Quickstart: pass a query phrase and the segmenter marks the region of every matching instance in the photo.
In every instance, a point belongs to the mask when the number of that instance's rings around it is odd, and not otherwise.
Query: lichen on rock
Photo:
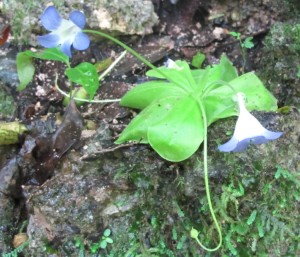
[[[140,35],[152,33],[152,27],[158,23],[158,18],[154,10],[152,2],[148,0],[144,1],[136,0],[127,0],[123,1],[117,0],[100,0],[94,7],[90,15],[89,26],[96,29],[98,28],[103,30],[114,31],[121,33],[128,34],[140,34]]]

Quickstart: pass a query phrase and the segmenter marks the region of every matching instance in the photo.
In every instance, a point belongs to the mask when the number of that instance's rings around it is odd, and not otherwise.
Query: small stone
[[[28,240],[28,235],[25,233],[18,233],[20,234],[16,234],[13,239],[13,244],[14,248],[16,248],[23,244],[24,243]]]

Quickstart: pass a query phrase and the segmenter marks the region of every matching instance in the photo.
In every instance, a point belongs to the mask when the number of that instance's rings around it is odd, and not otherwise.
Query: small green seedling
[[[247,37],[244,39],[241,38],[241,34],[237,32],[231,31],[233,32],[229,32],[230,35],[236,38],[239,42],[241,50],[241,54],[243,59],[243,64],[242,71],[243,73],[245,68],[246,62],[246,49],[250,49],[254,47],[253,38],[254,37]]]
[[[93,244],[90,248],[91,253],[96,253],[100,248],[102,249],[106,249],[108,244],[112,244],[113,242],[113,238],[112,240],[109,236],[111,235],[111,231],[110,229],[106,229],[104,232],[102,237],[100,241],[96,243]]]
[[[241,48],[245,48],[250,49],[254,47],[253,38],[254,37],[246,37],[243,41],[241,38],[241,34],[237,32],[229,32],[229,34],[236,38],[240,43]]]

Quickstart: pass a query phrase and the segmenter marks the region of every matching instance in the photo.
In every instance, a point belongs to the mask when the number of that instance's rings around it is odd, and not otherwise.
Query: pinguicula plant
[[[84,29],[85,23],[85,17],[83,13],[75,11],[70,14],[69,21],[61,18],[54,6],[49,6],[41,16],[41,23],[51,33],[38,37],[38,42],[47,49],[37,52],[27,51],[20,53],[17,58],[17,66],[20,79],[20,85],[19,89],[23,89],[32,79],[34,72],[31,57],[64,62],[67,66],[66,73],[69,80],[82,86],[89,95],[89,99],[78,99],[93,102],[107,102],[107,100],[92,100],[100,86],[99,78],[103,79],[106,74],[113,68],[116,62],[109,66],[105,72],[99,76],[94,65],[84,62],[72,68],[69,61],[72,55],[72,47],[76,50],[83,50],[88,48],[90,41],[87,35],[92,34],[103,37],[119,45],[139,59],[151,69],[146,74],[153,79],[135,87],[124,95],[121,100],[117,99],[108,101],[120,101],[120,105],[141,110],[138,114],[123,131],[115,143],[120,144],[131,141],[148,144],[163,158],[169,161],[176,162],[184,161],[193,155],[203,142],[204,174],[206,194],[210,211],[219,236],[219,244],[213,248],[206,247],[198,239],[199,232],[194,227],[191,231],[191,235],[201,247],[208,251],[216,251],[222,246],[222,235],[220,226],[215,216],[211,200],[208,177],[207,152],[207,131],[209,126],[218,120],[233,116],[239,116],[232,139],[228,142],[218,147],[219,151],[228,152],[244,151],[250,143],[259,144],[268,142],[281,136],[283,132],[272,132],[265,129],[249,111],[255,110],[262,111],[277,111],[277,101],[253,72],[246,73],[239,76],[236,69],[224,54],[221,58],[219,64],[200,68],[204,58],[200,53],[192,63],[197,69],[191,69],[189,64],[184,60],[168,61],[164,66],[156,67],[125,44],[111,36],[99,31]],[[69,94],[63,93],[71,97],[72,87]]]

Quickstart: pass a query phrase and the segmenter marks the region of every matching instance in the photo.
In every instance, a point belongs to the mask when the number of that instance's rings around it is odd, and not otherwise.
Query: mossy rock
[[[288,105],[289,106],[295,106],[296,108],[300,108],[300,80],[298,76],[300,64],[299,55],[300,57],[300,19],[291,23],[284,23],[282,22],[274,24],[264,41],[264,47],[262,55],[263,57],[260,63],[259,76],[264,82],[267,87],[274,93],[279,102],[280,107]]]

